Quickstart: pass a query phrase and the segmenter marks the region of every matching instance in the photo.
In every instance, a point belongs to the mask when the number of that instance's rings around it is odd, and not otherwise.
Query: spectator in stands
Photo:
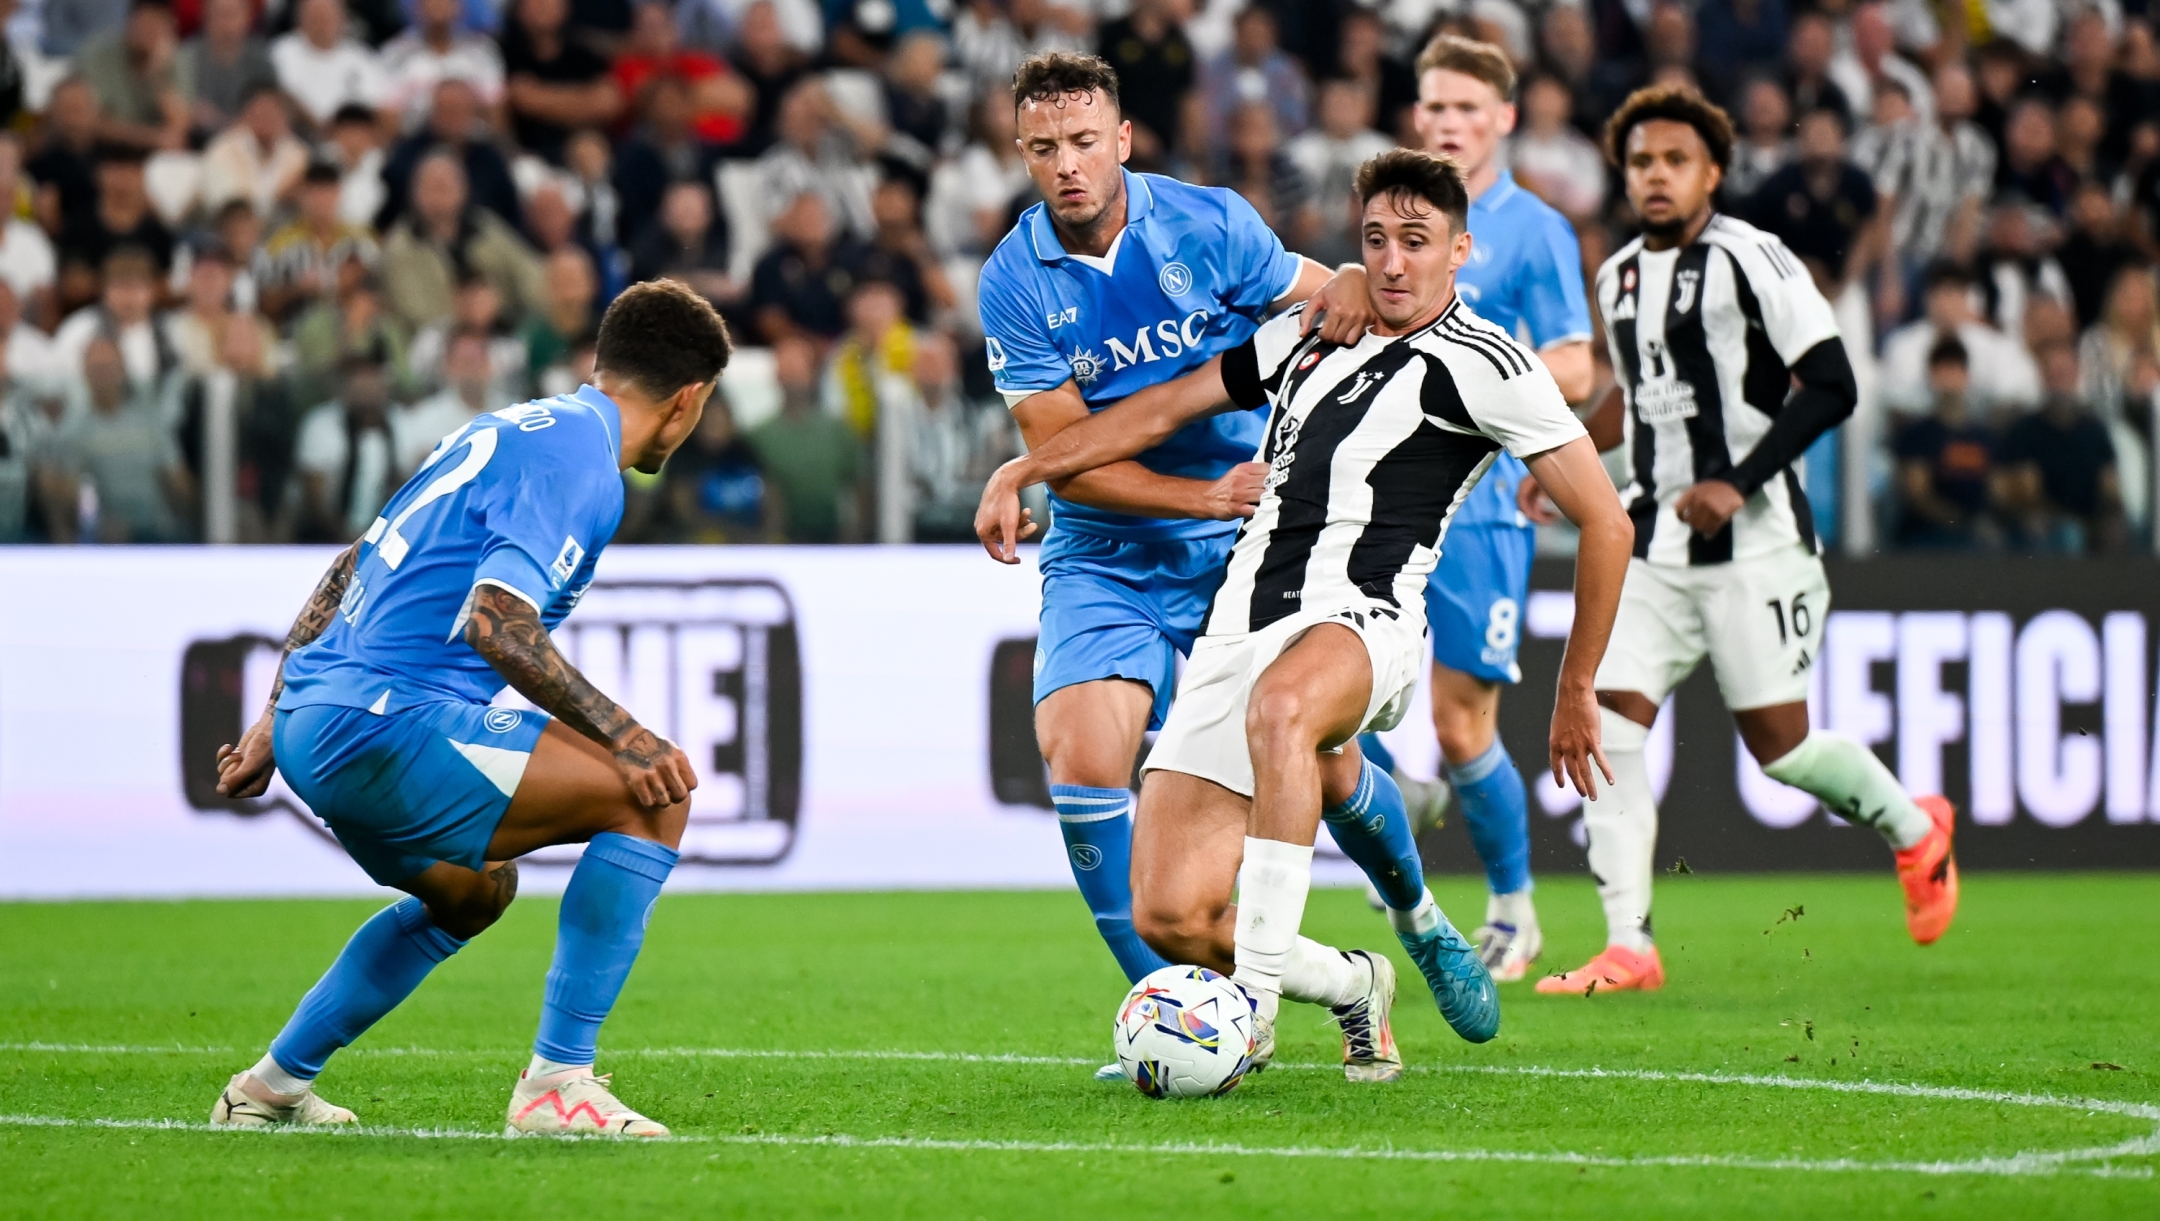
[[[1008,96],[985,98],[975,106],[971,139],[955,159],[935,172],[923,212],[924,229],[935,250],[948,257],[956,254],[987,255],[1011,227],[1015,199],[1035,194],[1016,145],[1016,114]]]
[[[649,81],[642,92],[641,121],[628,138],[612,150],[603,137],[592,150],[576,149],[565,158],[590,193],[598,189],[612,198],[605,212],[597,198],[591,206],[595,232],[604,227],[609,231],[608,244],[628,247],[642,237],[659,211],[662,197],[672,183],[684,180],[710,180],[714,153],[697,137],[691,125],[691,90],[687,81],[672,75],[659,75]],[[580,165],[581,161],[597,161],[597,165]]]
[[[866,155],[875,151],[882,137],[872,127],[840,111],[822,82],[812,79],[798,83],[783,101],[776,128],[779,139],[758,160],[757,198],[767,201],[792,200],[806,191],[820,194],[842,233],[859,239],[873,229],[869,196],[871,171],[865,163]]]
[[[413,175],[408,212],[390,231],[384,245],[384,280],[393,314],[414,329],[445,320],[452,311],[454,288],[463,269],[489,280],[515,312],[521,313],[541,301],[541,271],[535,256],[517,232],[492,211],[468,205],[466,176],[455,154],[439,150],[422,158]]]
[[[1211,176],[1220,184],[1236,191],[1256,209],[1265,225],[1277,233],[1287,248],[1301,252],[1311,249],[1322,225],[1310,185],[1296,165],[1283,150],[1274,107],[1263,101],[1241,102],[1231,114],[1224,157]]]
[[[343,361],[341,397],[317,407],[303,418],[294,455],[300,493],[295,532],[296,541],[345,543],[359,538],[400,484],[395,467],[395,449],[388,420],[390,386],[379,354],[363,352],[349,356]]]
[[[303,174],[309,167],[308,147],[293,135],[285,99],[275,83],[261,83],[243,101],[239,120],[212,139],[203,152],[199,199],[202,207],[213,212],[231,199],[245,198],[260,215],[273,215],[299,192]]]
[[[277,375],[268,326],[253,315],[235,315],[218,338],[215,363],[209,370],[188,374],[180,384],[178,437],[183,460],[199,499],[192,516],[204,541],[259,542],[288,541],[292,530],[286,503],[299,420],[285,382]],[[213,480],[222,468],[230,473],[233,514],[230,535],[212,531],[217,516],[212,512]],[[213,463],[205,448],[222,430],[208,426],[212,413],[229,412],[232,452],[225,463]]]
[[[928,30],[912,33],[901,39],[886,63],[883,81],[883,104],[888,132],[880,153],[891,171],[904,172],[915,181],[918,191],[926,189],[931,170],[946,147],[952,124],[947,104],[940,90],[946,46],[943,36]]]
[[[1293,59],[1277,45],[1278,24],[1271,10],[1257,5],[1240,10],[1234,19],[1232,47],[1205,66],[1200,79],[1208,120],[1216,131],[1227,129],[1238,106],[1256,101],[1273,107],[1280,132],[1293,136],[1303,131],[1308,123],[1309,95],[1305,78]]]
[[[665,77],[687,85],[690,104],[690,126],[698,140],[714,146],[732,145],[740,140],[755,100],[752,88],[728,69],[724,61],[703,51],[684,49],[679,45],[676,26],[668,4],[658,0],[639,0],[633,11],[630,34],[614,61],[613,76],[627,112],[636,112],[648,86]]]
[[[1790,102],[1782,85],[1773,78],[1756,76],[1741,87],[1740,129],[1733,149],[1732,162],[1720,189],[1728,200],[1744,201],[1751,197],[1772,174],[1785,167],[1795,156]]]
[[[1878,92],[1877,107],[1906,117],[1867,137],[1879,145],[1855,157],[1872,176],[1889,219],[1883,276],[1878,284],[1877,317],[1892,325],[1904,319],[1924,267],[1941,256],[1963,264],[1973,257],[1981,227],[1981,215],[1992,189],[1996,160],[1995,148],[1983,130],[1971,121],[1977,101],[1971,74],[1953,60],[1935,73],[1936,118],[1932,124],[1914,111],[1902,87],[1890,82]]]
[[[2045,298],[2069,310],[2073,303],[2067,278],[2058,262],[2044,250],[2031,206],[2014,200],[1996,208],[1989,214],[1985,243],[1977,267],[1983,301],[1982,315],[2004,334],[2024,335],[2028,306],[2037,299]],[[2043,213],[2037,224],[2047,224]]]
[[[360,271],[371,274],[381,262],[382,251],[371,229],[345,221],[340,214],[342,175],[336,166],[323,161],[307,166],[298,196],[299,206],[295,218],[270,237],[256,259],[256,278],[263,311],[279,321],[289,319],[313,300],[337,293],[348,263],[355,263]]]
[[[1880,244],[1876,193],[1866,174],[1846,157],[1844,126],[1833,111],[1815,110],[1801,118],[1795,162],[1769,177],[1742,209],[1745,219],[1776,235],[1809,266],[1824,294],[1834,301],[1873,265]]]
[[[1789,37],[1788,11],[1784,0],[1704,0],[1696,15],[1700,59],[1705,63],[1718,65],[1727,74],[1775,69],[1784,53]]]
[[[589,129],[573,135],[566,148],[565,161],[569,179],[583,196],[583,206],[575,218],[574,235],[592,257],[600,275],[604,300],[610,301],[629,281],[629,257],[626,247],[634,230],[630,227],[626,202],[626,175],[616,170],[609,140],[596,131]]]
[[[1895,437],[1899,513],[1895,538],[1902,547],[1968,548],[1999,539],[1989,515],[1997,473],[1995,435],[1972,419],[1969,400],[1970,373],[1963,345],[1954,336],[1940,340],[1928,353],[1928,377],[1933,402],[1931,414],[1902,426]]]
[[[1969,408],[1985,424],[1997,426],[2013,412],[2033,406],[2040,398],[2039,373],[2024,345],[1985,323],[1974,309],[1971,277],[1959,266],[1945,262],[1932,266],[1925,277],[1924,316],[1887,336],[1883,346],[1880,392],[1884,403],[1893,410],[1915,415],[1929,410],[1933,398],[1927,382],[1927,356],[1942,339],[1955,337],[1965,350],[1970,374]]]
[[[908,430],[905,473],[909,486],[912,542],[963,542],[973,540],[972,519],[983,487],[996,465],[1015,453],[1009,417],[997,404],[980,405],[969,401],[963,389],[957,349],[949,335],[925,335],[917,346],[911,393],[904,401]]]
[[[1998,191],[2012,192],[2060,217],[2065,210],[2075,177],[2057,152],[2055,113],[2043,97],[2028,96],[2011,107],[2006,123],[1996,181]]]
[[[827,55],[842,65],[881,71],[897,43],[914,32],[938,30],[943,21],[928,0],[823,0]],[[1047,9],[1060,28],[1076,32],[1086,24],[1086,17],[1069,9]],[[1014,9],[1042,8],[1035,0],[1019,0]],[[1013,20],[1023,20],[1017,11]]]
[[[2135,372],[2141,363],[2160,362],[2160,289],[2151,266],[2134,263],[2121,267],[2111,283],[2098,320],[2086,329],[2076,348],[2082,375],[2081,395],[2102,420],[2112,423],[2125,420],[2151,439],[2151,387],[2136,388]]]
[[[52,443],[53,463],[69,490],[54,501],[84,507],[75,521],[54,513],[55,541],[91,541],[121,543],[177,542],[186,540],[185,511],[194,501],[194,489],[177,444],[158,407],[155,388],[132,380],[114,338],[98,333],[82,349],[81,378],[72,393],[76,400]]]
[[[31,388],[21,385],[0,355],[0,545],[37,541],[36,512],[52,475],[50,451],[54,426],[32,403]]]
[[[1785,65],[1785,87],[1795,113],[1805,114],[1818,110],[1831,110],[1850,126],[1859,116],[1852,101],[1830,72],[1836,48],[1836,35],[1830,18],[1820,10],[1806,8],[1793,18]]]
[[[162,273],[147,250],[133,246],[118,246],[102,261],[102,290],[98,304],[74,312],[54,334],[55,360],[64,370],[82,369],[87,349],[99,340],[112,341],[123,360],[123,369],[130,386],[154,395],[165,374],[177,365],[177,358],[153,316]]]
[[[277,85],[277,75],[264,42],[254,34],[254,14],[252,0],[203,0],[201,31],[181,46],[176,57],[175,87],[188,107],[188,121],[194,131],[205,136],[221,131],[238,118],[244,101],[260,84]]]
[[[682,180],[669,185],[658,217],[631,250],[631,276],[636,282],[666,276],[684,281],[716,304],[732,304],[742,298],[744,289],[728,277],[729,239],[724,219],[718,215],[709,188],[700,180]]]
[[[2110,25],[2122,25],[2125,44],[2136,38],[2151,47],[2151,28],[2145,23],[2112,21],[2098,8],[2086,7],[2072,11],[2064,28],[2059,62],[2042,75],[2042,87],[2061,103],[2077,99],[2095,108],[2096,128],[2106,133],[2094,150],[2101,160],[2118,164],[2127,155],[2129,131],[2141,120],[2152,117],[2160,107],[2160,96],[2152,79],[2140,80],[2129,71],[2130,54],[2118,54],[2117,38]]]
[[[855,281],[842,256],[853,252],[839,244],[830,213],[820,195],[807,191],[799,194],[773,224],[773,243],[754,267],[749,305],[757,334],[768,344],[790,336],[826,339],[838,336],[845,325],[841,303]]]
[[[316,128],[326,127],[339,108],[347,103],[380,108],[388,90],[379,56],[368,44],[347,36],[347,11],[343,0],[297,0],[295,29],[272,42],[270,55],[280,83]]]
[[[2023,546],[2042,552],[2078,554],[2117,550],[2127,541],[2114,449],[2106,428],[2079,394],[2080,368],[2075,350],[2058,343],[2042,351],[2039,358],[2045,390],[2041,408],[2013,422],[2003,442],[2004,504]]]
[[[198,377],[207,375],[220,366],[220,349],[225,334],[235,316],[231,299],[236,272],[231,254],[213,240],[193,247],[189,261],[187,291],[183,306],[166,313],[162,321],[164,336],[172,351],[178,368],[187,374]]]
[[[2071,232],[2054,255],[2067,281],[2079,326],[2090,326],[2099,319],[2108,289],[2118,272],[2129,264],[2140,261],[2137,247],[2123,236],[2123,222],[2116,209],[2112,192],[2099,181],[2081,181],[2072,199],[2069,217]]]
[[[450,338],[463,330],[488,337],[494,380],[491,395],[501,406],[527,398],[530,350],[519,324],[520,317],[507,313],[501,293],[487,277],[472,273],[459,281],[452,316],[415,334],[408,353],[413,379],[423,385],[436,385],[443,379]]]
[[[788,96],[809,71],[802,52],[785,37],[775,0],[757,0],[743,9],[730,62],[734,69],[755,91],[754,105],[738,148],[742,155],[753,156],[763,153],[777,138],[777,122],[782,99]]]
[[[1597,146],[1569,123],[1572,101],[1566,87],[1555,77],[1543,74],[1532,77],[1522,89],[1522,123],[1509,142],[1512,170],[1521,183],[1572,220],[1584,224],[1596,216],[1604,205],[1606,186],[1605,162]]]
[[[527,321],[522,332],[527,351],[528,384],[537,397],[573,392],[578,387],[567,369],[576,346],[596,336],[598,315],[596,301],[600,285],[592,261],[583,248],[572,243],[548,255],[545,265],[545,309]]]
[[[291,327],[293,397],[298,404],[321,403],[336,395],[346,359],[363,354],[382,365],[393,391],[402,396],[414,391],[404,331],[387,313],[378,279],[365,273],[343,277],[336,295],[319,298],[299,315]]]
[[[8,383],[43,399],[56,394],[72,374],[60,364],[50,336],[33,322],[24,318],[18,298],[4,279],[0,280],[0,341],[0,367],[5,369]]]
[[[875,442],[891,379],[907,376],[913,365],[918,330],[909,324],[903,309],[904,298],[895,285],[879,280],[858,281],[846,304],[848,328],[829,355],[821,393],[827,411],[846,422],[867,446]]]
[[[895,286],[902,295],[907,317],[918,324],[927,324],[955,308],[959,300],[921,225],[919,201],[913,183],[904,177],[890,177],[880,183],[871,197],[875,226],[870,243],[856,249],[849,265],[858,280],[882,280]]]
[[[505,22],[502,43],[512,130],[518,145],[550,161],[559,162],[566,139],[575,128],[612,125],[623,111],[623,99],[610,75],[608,62],[568,33],[569,0],[517,0]]]
[[[57,247],[63,259],[72,256],[94,267],[102,265],[109,253],[121,246],[134,246],[149,252],[161,273],[170,266],[175,239],[152,209],[145,181],[144,156],[140,150],[127,146],[110,144],[100,147],[96,168],[97,191],[93,205],[85,213],[69,215],[60,229]]]
[[[776,374],[783,394],[780,413],[751,431],[748,438],[765,476],[768,493],[777,492],[784,507],[785,541],[796,543],[828,543],[858,540],[863,517],[865,466],[857,433],[844,421],[820,408],[816,348],[806,340],[787,336],[773,343]]]
[[[682,448],[672,455],[662,473],[666,520],[664,540],[683,543],[751,543],[780,541],[784,512],[777,491],[770,490],[756,449],[739,429],[724,386],[709,399],[699,426]]]
[[[408,479],[440,441],[480,415],[511,405],[497,396],[492,352],[494,336],[479,328],[461,326],[449,333],[441,356],[442,390],[410,405],[391,407],[388,415],[397,480]]]
[[[212,234],[234,257],[236,272],[233,296],[236,307],[254,309],[259,300],[259,287],[254,280],[253,261],[263,244],[263,221],[246,200],[234,199],[215,212],[212,222]]]
[[[35,184],[35,217],[48,233],[59,235],[67,219],[87,215],[97,207],[97,156],[98,102],[88,83],[78,76],[69,76],[56,84],[50,96],[41,146],[25,165]]]
[[[414,25],[383,46],[381,56],[387,87],[381,104],[409,133],[425,126],[440,82],[459,79],[470,88],[476,107],[490,117],[489,126],[499,126],[505,74],[501,54],[493,38],[461,27],[462,0],[416,0]]]
[[[320,154],[334,160],[342,172],[339,207],[340,218],[351,224],[373,227],[390,197],[384,181],[385,153],[374,114],[362,106],[346,105],[333,116],[329,139],[321,146]]]
[[[1182,27],[1190,0],[1137,0],[1125,16],[1104,23],[1098,31],[1096,53],[1112,65],[1119,77],[1121,111],[1133,124],[1133,158],[1139,165],[1161,167],[1178,141],[1177,124],[1180,98],[1192,88],[1197,71],[1193,48]]]
[[[19,204],[30,194],[22,177],[22,147],[13,134],[0,131],[0,205],[6,206],[5,220],[0,222],[0,282],[5,282],[35,315],[41,313],[57,275],[57,260],[53,244],[39,225],[22,217]]]
[[[2100,148],[2105,134],[2105,117],[2099,104],[2088,97],[2073,95],[2062,103],[2057,112],[2057,150],[2073,182],[2086,179],[2113,179],[2117,166],[2101,160]]]
[[[1539,42],[1545,66],[1568,87],[1573,102],[1572,121],[1584,131],[1597,131],[1605,113],[1600,107],[1596,38],[1585,13],[1575,6],[1559,5],[1548,10],[1540,23]],[[1390,135],[1415,134],[1399,119],[1387,124]],[[1409,96],[1414,105],[1415,81],[1413,77]],[[1383,107],[1383,118],[1395,113]],[[1349,31],[1346,27],[1346,51]]]
[[[169,0],[134,0],[125,22],[85,42],[76,59],[77,70],[95,91],[102,114],[100,138],[147,150],[185,147],[188,126],[186,105],[177,84],[177,32]]]
[[[1358,168],[1367,160],[1394,145],[1392,140],[1371,129],[1372,101],[1368,91],[1355,81],[1337,78],[1323,81],[1318,90],[1318,124],[1289,143],[1286,153],[1312,191],[1316,228],[1310,240],[1315,257],[1333,265],[1360,259],[1359,206],[1353,190]],[[1598,161],[1596,179],[1602,191],[1603,160]],[[1561,89],[1561,105],[1566,107],[1566,93]]]
[[[469,83],[453,77],[438,83],[425,128],[400,141],[389,154],[381,172],[387,199],[373,224],[384,232],[400,218],[410,193],[414,170],[423,158],[445,151],[455,156],[464,173],[471,202],[514,228],[523,225],[518,192],[507,161],[492,141],[489,128],[480,113],[477,96]]]

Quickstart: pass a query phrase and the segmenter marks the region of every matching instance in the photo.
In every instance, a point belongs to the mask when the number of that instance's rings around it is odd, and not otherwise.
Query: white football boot
[[[625,1106],[609,1089],[610,1075],[595,1075],[588,1070],[574,1070],[533,1078],[521,1072],[508,1107],[505,1135],[598,1135],[640,1138],[663,1138],[670,1135],[669,1128]]]
[[[1092,1075],[1094,1080],[1100,1082],[1126,1082],[1127,1078],[1121,1064],[1113,1062],[1102,1066],[1095,1070]]]
[[[1345,1077],[1353,1083],[1383,1083],[1397,1080],[1405,1070],[1392,1033],[1390,1016],[1396,990],[1396,975],[1390,959],[1364,950],[1348,951],[1349,957],[1365,959],[1369,970],[1369,986],[1364,994],[1348,1004],[1331,1007],[1330,1011],[1343,1032]]]
[[[211,1109],[209,1123],[219,1126],[317,1126],[354,1124],[358,1119],[353,1111],[327,1102],[310,1089],[296,1096],[276,1095],[256,1081],[254,1093],[244,1087],[251,1074],[243,1072],[232,1077]],[[287,1102],[267,1101],[258,1094],[274,1099],[291,1097]]]
[[[1528,889],[1512,896],[1489,895],[1486,922],[1473,934],[1479,955],[1496,983],[1522,981],[1542,952],[1542,934]]]

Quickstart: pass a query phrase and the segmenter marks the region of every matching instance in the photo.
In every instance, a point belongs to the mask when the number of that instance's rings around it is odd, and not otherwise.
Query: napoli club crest
[[[1159,273],[1158,284],[1164,294],[1171,297],[1182,296],[1193,288],[1193,277],[1189,268],[1180,262],[1171,262],[1163,267]]]

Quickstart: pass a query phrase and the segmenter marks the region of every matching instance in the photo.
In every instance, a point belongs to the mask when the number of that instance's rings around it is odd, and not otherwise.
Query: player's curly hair
[[[1729,170],[1736,135],[1729,114],[1689,86],[1657,85],[1635,90],[1606,122],[1603,144],[1608,157],[1615,166],[1625,165],[1626,143],[1634,127],[1648,121],[1666,120],[1684,123],[1694,128],[1707,146],[1713,162],[1723,170]]]
[[[1451,234],[1460,234],[1467,230],[1468,193],[1458,164],[1450,157],[1399,147],[1374,156],[1360,166],[1353,186],[1359,199],[1365,202],[1387,195],[1420,199],[1449,218]]]
[[[1108,62],[1094,55],[1059,52],[1044,52],[1027,57],[1015,72],[1012,86],[1015,108],[1032,101],[1042,102],[1085,93],[1098,93],[1121,111],[1118,76]]]
[[[685,386],[713,381],[725,369],[733,350],[725,322],[704,297],[681,282],[662,279],[630,285],[611,304],[600,322],[595,351],[595,369],[625,378],[654,400],[667,399]]]

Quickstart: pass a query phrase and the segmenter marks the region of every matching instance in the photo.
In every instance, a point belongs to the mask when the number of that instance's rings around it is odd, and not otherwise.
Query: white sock
[[[1642,752],[1649,730],[1610,710],[1601,708],[1602,746],[1618,782],[1601,786],[1598,799],[1584,801],[1583,812],[1589,864],[1597,883],[1608,923],[1608,943],[1643,953],[1651,947],[1650,919],[1654,847],[1657,830],[1657,810]]]
[[[1439,926],[1442,914],[1431,892],[1426,889],[1417,907],[1407,912],[1389,908],[1386,913],[1391,926],[1396,932],[1414,935],[1429,934]]]
[[[1916,845],[1932,831],[1933,824],[1874,753],[1856,741],[1830,731],[1815,730],[1788,753],[1763,767],[1766,775],[1817,797],[1832,813],[1851,822],[1874,827],[1897,850]]]
[[[266,1054],[249,1072],[260,1083],[271,1091],[282,1096],[291,1097],[306,1093],[311,1089],[313,1079],[297,1077],[283,1069],[270,1054]]]
[[[1489,894],[1486,918],[1487,924],[1503,924],[1518,930],[1537,924],[1535,910],[1531,898],[1532,887],[1526,886],[1523,890],[1504,894]]]
[[[525,1074],[527,1079],[536,1079],[572,1071],[589,1074],[594,1066],[590,1063],[579,1065],[566,1064],[545,1059],[536,1053],[532,1057]]]
[[[1282,995],[1290,1000],[1332,1007],[1350,1003],[1365,993],[1371,985],[1370,970],[1365,964],[1334,948],[1300,936],[1294,944],[1287,969],[1282,977]]]
[[[1233,979],[1258,998],[1263,1014],[1271,1017],[1296,945],[1311,882],[1312,846],[1251,837],[1244,839],[1244,857],[1240,868]]]

